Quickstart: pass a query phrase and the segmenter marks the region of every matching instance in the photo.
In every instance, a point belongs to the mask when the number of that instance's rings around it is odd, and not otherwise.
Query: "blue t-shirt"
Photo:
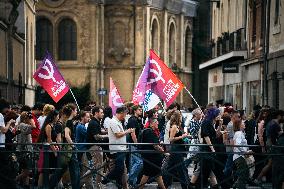
[[[86,143],[87,135],[87,128],[82,123],[78,123],[77,127],[76,128],[76,140],[75,138],[76,143]],[[80,144],[77,145],[78,150],[84,150],[86,149],[86,145]]]

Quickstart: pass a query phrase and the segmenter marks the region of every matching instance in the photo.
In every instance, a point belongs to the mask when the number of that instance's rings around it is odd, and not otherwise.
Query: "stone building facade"
[[[269,17],[267,18],[269,22],[268,26],[269,26],[268,34],[267,39],[268,43],[266,72],[267,76],[267,86],[265,99],[265,103],[270,105],[276,108],[284,109],[284,95],[283,97],[284,89],[284,31],[284,0],[273,0],[268,2],[268,7]]]
[[[242,72],[240,65],[247,57],[247,32],[246,28],[247,22],[247,6],[246,1],[240,0],[219,0],[211,3],[211,40],[212,56],[210,60],[206,61],[199,65],[199,69],[203,70],[204,69],[208,70],[208,102],[214,102],[221,100],[232,103],[236,109],[243,109],[243,86],[241,78],[242,78]],[[223,69],[225,68],[234,69],[227,72]]]
[[[233,104],[236,109],[245,109],[248,113],[252,111],[255,105],[268,105],[275,108],[284,109],[284,101],[282,93],[284,92],[284,52],[284,39],[282,34],[284,29],[280,26],[284,23],[284,15],[281,14],[284,12],[284,0],[249,0],[245,1],[239,0],[220,0],[219,4],[216,2],[212,4],[211,11],[212,16],[211,18],[212,58],[202,63],[199,68],[208,70],[208,101],[213,102],[220,99]],[[231,73],[225,73],[224,69],[236,69]]]
[[[13,103],[20,103],[29,105],[33,105],[34,103],[35,90],[32,75],[35,69],[35,54],[34,50],[35,44],[35,0],[22,0],[24,1],[14,0],[11,1],[5,0],[0,2],[0,69],[0,96],[7,99]]]
[[[91,88],[91,98],[96,101],[100,101],[97,92],[99,88],[104,88],[109,89],[109,78],[112,77],[119,90],[122,97],[127,101],[131,100],[132,92],[147,58],[150,49],[154,49],[167,65],[173,69],[187,87],[191,83],[192,63],[191,57],[192,49],[192,17],[195,16],[196,2],[188,0],[155,0],[151,1],[141,0],[107,0],[103,1],[97,0],[60,0],[56,1],[48,0],[42,0],[36,5],[37,17],[37,59],[39,63],[42,58],[46,49],[53,54],[54,58],[65,78],[71,85],[76,87],[83,86],[89,83]],[[177,100],[182,104],[187,106],[191,104],[191,98],[183,91]],[[103,102],[109,101],[107,96]]]

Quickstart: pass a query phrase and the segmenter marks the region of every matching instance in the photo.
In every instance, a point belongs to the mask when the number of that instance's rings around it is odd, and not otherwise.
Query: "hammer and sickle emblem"
[[[114,106],[119,107],[117,106],[121,106],[124,104],[122,102],[118,102],[118,101],[120,98],[121,97],[117,94],[117,90],[118,89],[114,88],[111,93],[112,101],[114,105]]]
[[[51,62],[47,59],[46,58],[44,66],[41,68],[47,71],[48,75],[43,75],[45,74],[39,73],[38,75],[40,78],[48,80],[48,79],[52,79],[53,82],[59,84],[60,84],[54,77],[54,69]]]
[[[165,83],[164,77],[163,79],[162,77],[162,73],[161,68],[157,62],[155,60],[151,59],[150,62],[150,64],[155,64],[157,68],[157,70],[155,69],[150,68],[150,72],[154,74],[155,74],[156,77],[152,79],[149,79],[151,80],[147,83],[150,84],[154,83],[160,80],[164,83]]]

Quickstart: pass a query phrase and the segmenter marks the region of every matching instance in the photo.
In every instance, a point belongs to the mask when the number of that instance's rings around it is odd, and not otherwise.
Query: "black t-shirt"
[[[272,144],[272,145],[276,145],[279,135],[279,133],[281,130],[281,128],[279,124],[273,120],[272,120],[267,124],[266,131],[266,135],[267,139],[270,139]]]
[[[141,120],[137,117],[135,116],[131,116],[128,121],[127,125],[127,129],[132,128],[136,129],[135,130],[135,133],[138,140],[138,137],[143,127]],[[130,143],[134,143],[134,142],[131,136],[128,137],[128,142]]]
[[[203,138],[203,144],[206,144],[205,137],[209,137],[211,141],[211,145],[216,144],[216,133],[213,123],[207,120],[204,120],[201,124],[201,138]],[[206,146],[202,147],[203,152],[204,151],[208,151],[210,152],[211,150],[209,146]]]
[[[155,144],[159,143],[159,139],[158,136],[157,136],[152,128],[147,128],[142,131],[143,133],[141,135],[142,139],[141,137],[141,142],[144,143],[157,143]],[[149,157],[153,159],[156,158],[161,158],[161,154],[159,153],[142,153],[142,156],[145,158]],[[153,145],[143,145],[142,148],[142,150],[151,150],[156,151]]]
[[[98,143],[101,141],[97,141],[94,136],[99,134],[100,136],[101,132],[101,128],[100,123],[96,118],[92,118],[90,122],[89,123],[87,130],[87,142],[90,143]]]

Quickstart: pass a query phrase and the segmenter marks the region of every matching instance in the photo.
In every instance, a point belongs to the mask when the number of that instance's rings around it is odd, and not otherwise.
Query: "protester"
[[[227,157],[227,159],[224,170],[223,172],[224,172],[225,177],[230,177],[232,173],[233,165],[233,154],[230,152],[233,152],[233,147],[229,146],[232,145],[234,145],[233,136],[234,138],[234,123],[240,121],[240,113],[237,111],[232,111],[231,116],[231,121],[229,122],[227,126],[225,135],[227,135],[226,139],[228,140],[223,141],[226,146],[226,152],[229,153]]]
[[[41,129],[48,114],[53,110],[55,110],[55,107],[53,105],[49,104],[45,104],[43,108],[43,115],[39,116],[38,120],[40,129]]]
[[[102,132],[101,121],[102,120],[104,116],[103,109],[98,106],[94,106],[92,110],[93,117],[92,117],[87,129],[87,143],[106,143],[108,138],[107,134]],[[98,168],[101,167],[103,163],[103,155],[101,146],[97,145],[91,145],[93,146],[88,146],[88,151],[89,149],[92,158],[93,164],[93,169],[98,169],[97,173],[95,174],[96,180],[96,184],[99,185],[102,179],[101,180],[102,173],[102,169]]]
[[[67,151],[59,155],[60,165],[59,163],[58,167],[50,179],[50,187],[53,188],[58,184],[63,175],[67,169],[68,167],[69,169],[70,176],[71,178],[71,182],[72,188],[80,188],[80,170],[76,152],[75,153],[76,148],[74,144],[75,140],[75,130],[73,122],[73,118],[77,115],[77,107],[73,104],[68,104],[63,107],[63,114],[64,114],[70,117],[69,118],[66,122],[66,124],[63,133],[63,143],[65,143],[62,148],[63,151]]]
[[[106,106],[108,107],[105,107],[104,112],[104,117],[102,121],[102,124],[105,130],[107,131],[109,127],[112,117],[113,117],[112,112],[112,108],[110,106]]]
[[[38,143],[47,143],[52,144],[50,147],[51,152],[49,152],[49,167],[54,169],[55,168],[57,167],[57,159],[58,151],[59,149],[57,145],[51,143],[56,143],[56,140],[57,134],[55,130],[54,124],[58,121],[59,117],[59,113],[57,110],[53,110],[49,112],[49,113],[46,117],[42,127],[41,130],[38,140]],[[43,184],[43,166],[44,160],[43,153],[43,149],[41,149],[40,156],[40,158],[38,162],[38,167],[40,175],[39,176],[38,185],[40,188]],[[53,173],[53,171],[48,171],[51,173]]]
[[[170,132],[169,139],[172,145],[170,149],[170,154],[168,164],[168,169],[164,172],[163,177],[164,182],[166,187],[168,188],[172,183],[172,175],[176,175],[180,180],[181,185],[183,189],[186,189],[188,184],[189,184],[189,179],[187,171],[183,159],[183,154],[179,152],[184,152],[185,154],[185,146],[183,146],[184,142],[184,138],[188,137],[188,133],[182,133],[183,129],[181,128],[182,116],[180,112],[181,111],[175,110],[170,119]]]
[[[166,188],[164,184],[163,179],[161,175],[162,155],[161,153],[142,153],[143,161],[143,172],[142,170],[143,175],[140,184],[140,189],[142,189],[147,182],[150,176],[151,177],[156,178],[159,188],[163,189],[167,189]],[[144,150],[149,150],[161,152],[165,152],[161,146],[157,145],[159,143],[159,139],[157,135],[155,134],[154,130],[159,128],[158,127],[158,120],[154,118],[153,119],[149,119],[150,126],[142,131],[141,136],[141,142],[144,143],[152,143],[155,145],[146,145],[140,148]]]
[[[39,116],[42,114],[43,106],[44,105],[40,103],[36,103],[33,107],[31,113],[33,121],[35,125],[35,126],[32,130],[31,137],[32,135],[32,143],[36,143],[40,133],[40,125],[38,121]]]
[[[208,109],[207,110],[204,120],[201,125],[201,136],[203,143],[208,145],[210,146],[203,146],[200,151],[206,152],[208,153],[201,154],[199,155],[203,158],[203,162],[201,166],[202,171],[203,175],[202,174],[203,179],[202,181],[205,187],[207,184],[207,180],[212,171],[214,172],[215,165],[214,158],[215,149],[214,144],[216,144],[216,132],[214,126],[216,122],[216,121],[220,119],[220,112],[217,108],[213,107],[212,107]],[[217,188],[217,185],[213,185],[212,188]]]
[[[15,124],[14,122],[5,134],[5,149],[8,151],[14,151],[16,150],[16,146],[13,144],[16,140],[16,137],[19,133],[20,132]],[[7,113],[4,118],[5,122],[6,123],[7,123],[11,120],[15,120],[20,116],[14,111],[12,110],[8,112]]]
[[[115,165],[113,169],[104,177],[106,178],[102,180],[102,184],[106,184],[111,180],[115,180],[118,188],[128,188],[126,181],[125,154],[126,156],[125,152],[127,148],[126,143],[126,135],[130,133],[134,132],[134,129],[128,129],[125,131],[123,127],[122,122],[124,120],[127,113],[127,109],[123,106],[118,108],[117,107],[116,114],[112,119],[111,123],[109,126],[108,132],[109,142],[110,143],[109,148],[112,152],[111,152]],[[112,144],[117,144],[115,145],[110,145]]]
[[[197,152],[199,151],[199,147],[193,145],[196,145],[200,144],[200,142],[199,138],[200,138],[199,134],[202,116],[203,113],[202,113],[201,109],[197,108],[192,111],[193,118],[190,121],[188,127],[185,127],[185,132],[188,133],[191,138],[190,143],[192,146],[189,147],[189,151],[193,153],[188,153],[186,162],[185,163],[186,167],[188,167],[191,162],[194,157],[195,161],[197,160]],[[194,181],[194,178],[190,178],[193,179]]]
[[[246,148],[247,142],[244,132],[245,128],[245,124],[240,120],[238,120],[233,123],[234,131],[234,135],[233,140],[235,147],[234,145],[233,152],[235,153],[233,156],[233,161],[237,169],[237,179],[233,185],[234,189],[235,188],[245,189],[249,178],[249,168],[247,164],[245,159],[245,155],[249,155],[253,152],[252,151],[251,152],[247,146]]]
[[[33,148],[31,145],[32,143],[32,139],[31,132],[32,134],[32,129],[36,128],[35,124],[33,120],[33,115],[29,112],[22,112],[20,122],[18,126],[17,126],[20,133],[17,136],[17,142],[20,144],[17,146],[17,150],[21,152],[17,155],[20,166],[21,173],[17,176],[16,180],[20,185],[24,187],[28,187],[29,183],[29,177],[31,168],[32,170],[32,165],[30,160],[32,156],[31,155]]]
[[[16,176],[15,171],[10,165],[10,161],[9,156],[11,152],[6,152],[5,145],[5,135],[10,128],[14,126],[15,122],[16,121],[12,119],[6,123],[5,123],[4,119],[4,115],[6,115],[10,110],[10,106],[9,102],[4,99],[0,99],[0,163],[0,171],[1,169],[0,176],[0,185],[4,188],[16,188],[15,182],[14,180]]]
[[[128,119],[127,128],[128,129],[132,128],[135,131],[130,134],[130,135],[127,142],[131,144],[139,142],[138,141],[138,137],[140,133],[143,128],[141,117],[142,115],[142,107],[138,105],[136,105],[132,107],[133,115]],[[129,175],[129,179],[128,181],[131,186],[135,186],[137,183],[137,178],[143,166],[143,162],[139,153],[131,153],[130,156]],[[131,145],[130,144],[131,151],[135,151],[137,150],[137,146]]]
[[[251,112],[248,117],[248,119],[244,122],[245,124],[245,129],[246,137],[248,145],[252,145],[254,144],[255,132],[256,126],[255,113],[253,112]]]
[[[277,176],[273,176],[272,181],[273,185],[271,186],[276,189],[284,188],[284,147],[283,149],[284,143],[284,135],[283,130],[284,128],[282,126],[282,130],[280,135],[277,141],[277,143],[273,150],[273,153],[278,154],[275,156],[273,156],[272,161],[272,175],[276,175]]]
[[[266,148],[268,152],[271,152],[272,145],[276,145],[281,131],[280,123],[283,123],[284,117],[284,112],[280,110],[273,110],[272,115],[272,120],[267,123],[266,129],[266,133],[264,133],[266,137]],[[258,176],[255,181],[255,183],[260,184],[262,181],[262,177],[264,177],[272,167],[272,158],[270,157],[267,163],[263,168]]]
[[[83,111],[81,112],[80,113],[80,122],[76,127],[76,135],[75,142],[78,143],[86,143],[87,141],[87,131],[86,124],[89,123],[90,119],[90,114],[87,112]],[[82,159],[84,152],[78,152],[77,154],[78,158],[79,166],[80,164],[80,169],[82,169]],[[78,150],[81,151],[85,151],[89,148],[84,144],[78,144],[77,147]]]

